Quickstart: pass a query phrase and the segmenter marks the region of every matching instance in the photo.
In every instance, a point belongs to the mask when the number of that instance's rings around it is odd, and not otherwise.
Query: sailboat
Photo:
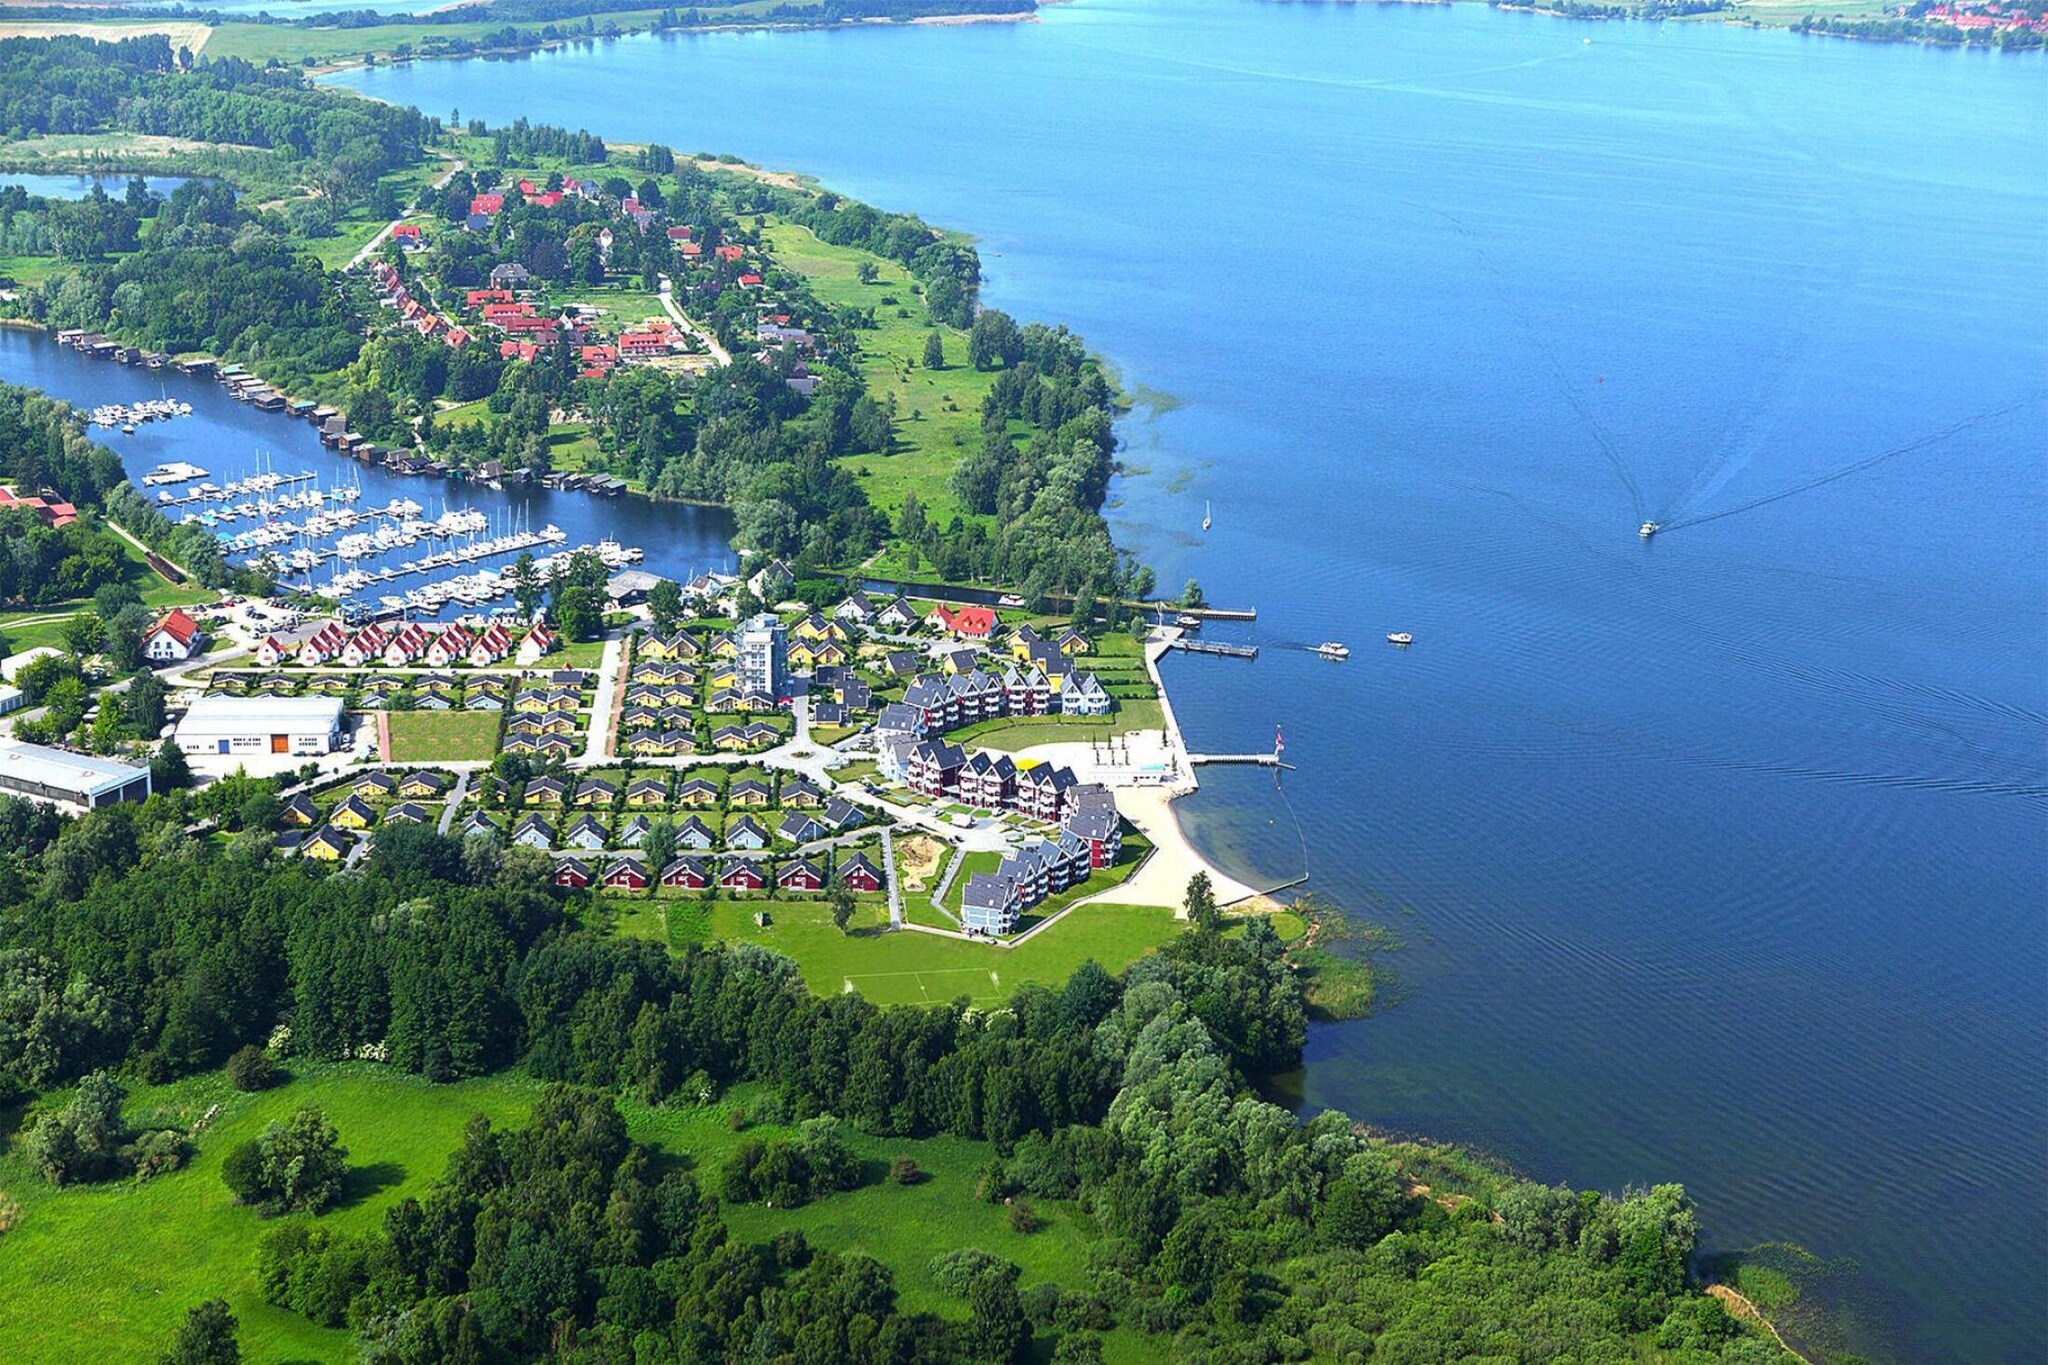
[[[1205,501],[1205,515],[1202,522],[1202,529],[1206,532],[1210,530],[1212,525],[1212,504]]]

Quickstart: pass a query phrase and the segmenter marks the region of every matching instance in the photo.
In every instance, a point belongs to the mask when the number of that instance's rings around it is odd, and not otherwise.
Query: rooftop
[[[83,796],[89,796],[120,787],[147,773],[147,769],[49,747],[8,741],[0,743],[0,775],[16,783],[30,783],[50,789],[76,792]]]

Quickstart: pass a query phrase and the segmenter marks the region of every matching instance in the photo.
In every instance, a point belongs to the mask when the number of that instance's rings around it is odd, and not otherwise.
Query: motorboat
[[[1388,643],[1397,646],[1407,646],[1413,643],[1413,634],[1406,632],[1389,633],[1386,637]]]
[[[1339,660],[1348,659],[1350,652],[1349,647],[1339,642],[1327,641],[1317,646],[1315,652],[1321,657],[1331,660]]]
[[[1639,528],[1639,537],[1646,540],[1654,536],[1661,529],[1656,522],[1646,521]]]

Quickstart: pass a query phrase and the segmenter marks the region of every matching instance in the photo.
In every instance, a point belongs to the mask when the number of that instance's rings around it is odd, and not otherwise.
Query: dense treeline
[[[1932,0],[1923,0],[1904,15],[1857,18],[1835,15],[1807,14],[1792,26],[1795,31],[1891,41],[1919,42],[1942,45],[1975,45],[2014,51],[2039,50],[2048,43],[2048,32],[2029,27],[1963,28],[1923,17]]]
[[[209,59],[174,53],[163,35],[147,35],[106,44],[80,37],[0,39],[0,127],[11,138],[118,130],[269,149],[316,168],[323,189],[345,199],[361,199],[382,173],[416,158],[435,125],[417,110],[359,100],[305,85],[296,72],[261,68],[236,58]]]
[[[231,189],[214,181],[192,181],[180,186],[159,208],[138,250],[111,263],[88,263],[23,292],[27,315],[52,327],[104,328],[112,325],[127,343],[174,354],[193,350],[251,363],[272,382],[290,391],[315,392],[355,358],[362,343],[360,318],[332,286],[318,260],[299,251],[280,224],[262,219],[238,203]]]

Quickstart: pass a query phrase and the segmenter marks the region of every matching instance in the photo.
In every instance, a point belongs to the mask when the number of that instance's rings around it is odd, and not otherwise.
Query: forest
[[[1299,1064],[1307,1020],[1278,939],[1262,919],[1236,929],[1206,921],[1116,977],[1088,963],[1060,989],[1026,988],[1000,1009],[875,1007],[856,995],[811,996],[790,962],[755,946],[666,948],[603,933],[590,896],[547,888],[525,851],[415,828],[387,831],[364,869],[340,873],[279,859],[259,826],[219,843],[186,832],[193,816],[261,818],[266,784],[245,780],[67,819],[0,797],[0,1081],[21,1118],[19,1143],[51,1180],[160,1179],[200,1135],[131,1130],[121,1116],[122,1076],[149,1081],[224,1065],[250,1086],[276,1084],[268,1058],[368,1057],[443,1081],[515,1067],[552,1084],[526,1124],[497,1128],[478,1118],[425,1196],[398,1201],[373,1235],[330,1235],[321,1223],[349,1138],[311,1108],[230,1156],[221,1174],[244,1202],[300,1211],[251,1236],[264,1296],[319,1323],[352,1329],[367,1360],[668,1360],[939,1361],[1098,1360],[1104,1331],[1137,1331],[1175,1360],[1396,1359],[1771,1361],[1783,1355],[1688,1284],[1696,1217],[1674,1185],[1610,1198],[1483,1175],[1466,1195],[1436,1198],[1416,1178],[1418,1149],[1377,1141],[1334,1112],[1305,1121],[1255,1095],[1255,1083]],[[1096,1229],[1076,1282],[1020,1285],[1018,1266],[978,1248],[932,1245],[933,1274],[963,1310],[943,1318],[899,1310],[887,1265],[814,1247],[793,1230],[751,1245],[726,1227],[726,1208],[792,1209],[879,1181],[915,1181],[915,1167],[870,1172],[847,1147],[854,1133],[901,1139],[944,1133],[989,1144],[975,1192],[1028,1227],[1033,1201],[1084,1208]],[[716,1166],[682,1166],[628,1140],[616,1102],[686,1107],[738,1084],[769,1088],[784,1136],[743,1140]],[[231,1331],[214,1305],[186,1326],[195,1340]]]

